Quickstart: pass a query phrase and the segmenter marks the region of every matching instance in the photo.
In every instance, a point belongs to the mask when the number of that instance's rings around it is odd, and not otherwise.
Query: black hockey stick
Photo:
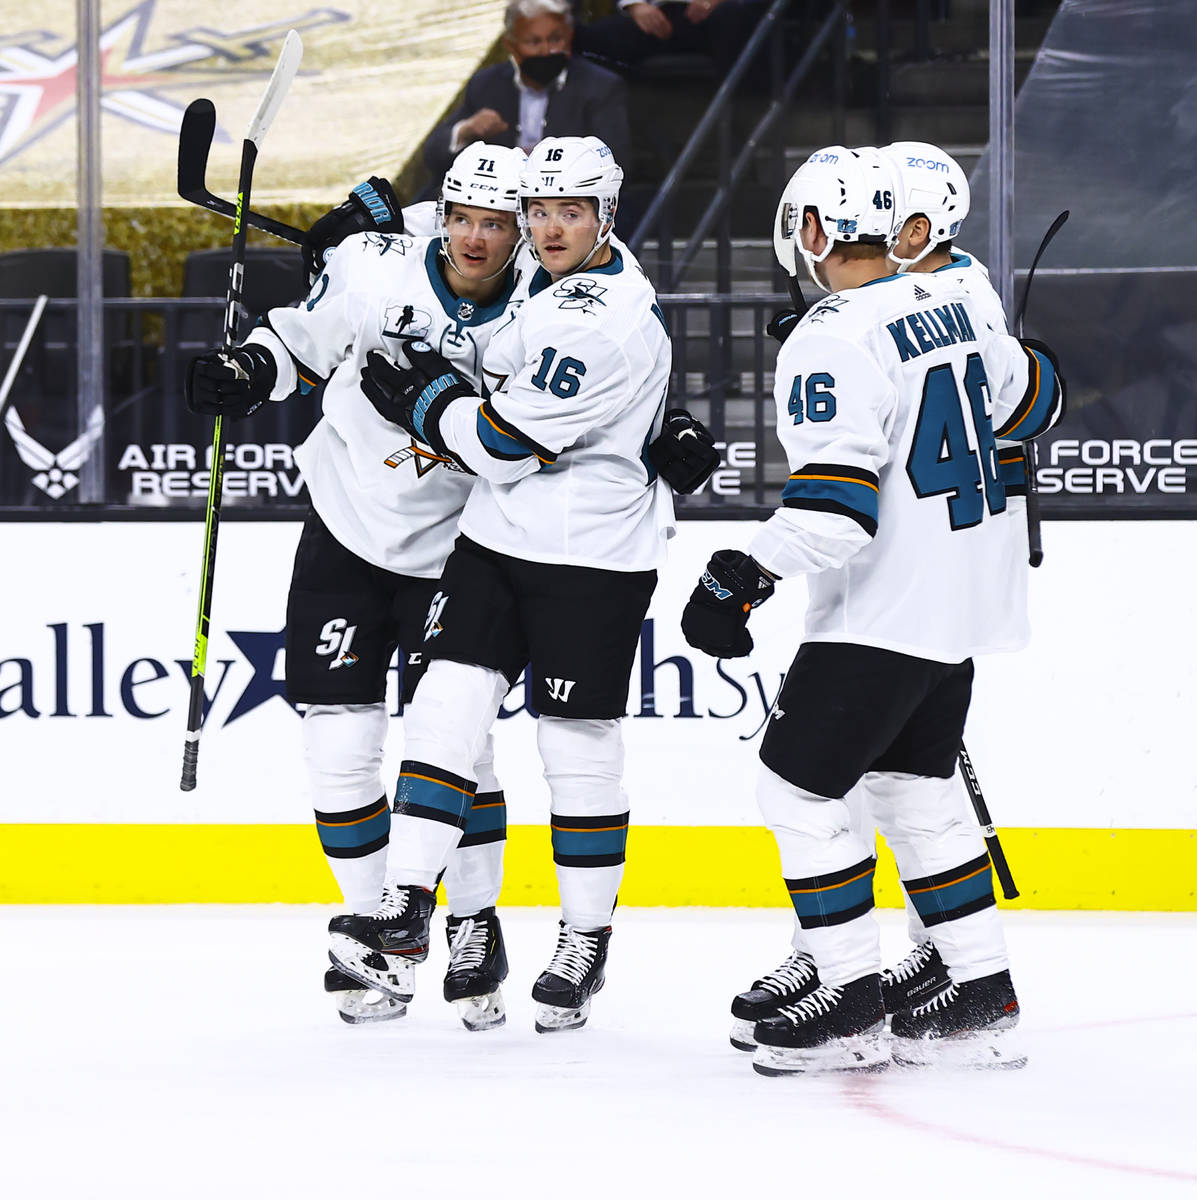
[[[200,98],[193,101],[184,112],[179,134],[177,178],[177,190],[181,198],[230,219],[236,219],[236,206],[231,201],[221,198],[208,189],[206,183],[207,164],[216,126],[215,107],[210,99]],[[245,217],[246,223],[283,240],[301,246],[306,246],[307,236],[303,231],[257,212],[249,211]]]
[[[1026,442],[1024,449],[1024,467],[1026,479],[1026,516],[1028,536],[1028,563],[1033,568],[1038,568],[1043,560],[1041,525],[1037,480],[1037,453],[1033,442]],[[1043,253],[1070,215],[1070,210],[1064,210],[1055,219],[1045,234],[1032,261],[1024,286],[1020,303],[1015,318],[1016,336],[1021,339],[1023,335],[1024,318],[1034,273]]]
[[[302,42],[297,31],[291,30],[286,37],[273,73],[243,140],[225,317],[223,348],[227,353],[235,344],[240,313],[247,230],[244,215],[249,212],[252,177],[259,146],[297,72],[303,51]],[[224,463],[221,416],[217,414],[214,424],[200,595],[192,665],[190,702],[180,787],[184,791],[194,790],[196,783],[200,731],[204,713],[204,681],[210,623]]]
[[[991,861],[1006,899],[1017,898],[1019,894],[998,836],[993,824],[973,766],[965,746],[961,743],[958,759],[963,778],[986,843]]]

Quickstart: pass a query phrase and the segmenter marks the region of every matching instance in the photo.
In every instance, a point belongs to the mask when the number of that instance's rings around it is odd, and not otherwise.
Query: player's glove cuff
[[[409,367],[399,367],[377,351],[370,351],[361,374],[361,389],[384,420],[400,426],[441,455],[452,457],[439,431],[440,417],[451,402],[463,396],[476,394],[473,385],[461,379],[448,361],[425,343],[417,341],[406,344],[405,352],[411,363]]]
[[[263,346],[252,343],[230,351],[216,350],[193,358],[189,364],[184,386],[184,395],[188,407],[193,413],[240,419],[251,415],[270,395],[277,379],[277,368],[274,358]]]
[[[783,345],[801,320],[801,315],[793,309],[785,309],[775,312],[765,328],[765,333]]]
[[[715,447],[713,436],[705,426],[683,408],[666,411],[663,432],[648,445],[649,460],[660,475],[674,491],[683,494],[691,494],[703,485],[720,465],[721,455]]]
[[[355,187],[346,200],[316,221],[308,232],[305,250],[305,264],[312,280],[320,274],[331,251],[349,236],[366,231],[401,234],[404,229],[402,210],[389,182],[379,177],[372,177]]]
[[[683,634],[690,645],[715,657],[743,657],[753,649],[753,640],[747,628],[749,612],[773,595],[774,580],[752,557],[739,550],[718,550],[712,557],[684,609],[681,622]]]

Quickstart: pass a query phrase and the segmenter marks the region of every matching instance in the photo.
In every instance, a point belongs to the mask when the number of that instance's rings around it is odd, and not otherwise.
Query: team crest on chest
[[[420,479],[439,466],[453,472],[464,473],[463,468],[453,460],[437,455],[431,450],[413,441],[407,446],[397,450],[384,459],[385,465],[393,469],[399,468],[404,462],[411,461]]]

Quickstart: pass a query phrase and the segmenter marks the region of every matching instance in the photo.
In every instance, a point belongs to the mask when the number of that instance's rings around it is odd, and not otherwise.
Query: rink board
[[[178,792],[202,529],[198,524],[62,524],[5,525],[6,561],[28,567],[8,597],[0,638],[0,900],[8,902],[336,901],[337,895],[312,831],[298,715],[281,697],[283,619],[296,524],[228,522],[222,530],[207,683],[211,706],[202,738],[197,791]],[[966,740],[1028,906],[1052,908],[1194,909],[1196,774],[1191,767],[1191,714],[1197,710],[1197,616],[1188,565],[1197,560],[1197,526],[1186,522],[1051,523],[1046,530],[1048,565],[1032,575],[1033,644],[1027,651],[980,661]],[[757,647],[748,659],[716,663],[686,646],[676,624],[686,597],[712,549],[747,544],[751,525],[694,521],[681,526],[645,626],[629,693],[626,784],[633,823],[623,904],[783,904],[775,849],[760,827],[752,790],[760,732],[800,637],[805,586],[792,580],[752,618]],[[521,683],[508,698],[496,735],[498,768],[509,803],[508,903],[552,903],[555,891],[545,822],[549,805]],[[394,721],[383,778],[392,787],[402,753],[401,722]],[[896,884],[880,870],[878,900],[897,903]]]

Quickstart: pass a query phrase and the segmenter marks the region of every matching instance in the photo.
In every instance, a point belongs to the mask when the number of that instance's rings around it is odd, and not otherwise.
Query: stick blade
[[[292,28],[286,36],[272,75],[247,132],[246,139],[258,147],[277,114],[279,108],[297,72],[302,59],[303,49],[302,39],[297,31]]]
[[[189,104],[183,115],[179,133],[177,169],[177,189],[180,197],[193,203],[203,203],[202,197],[206,194],[205,178],[209,153],[216,126],[215,106],[209,98],[198,98]]]

